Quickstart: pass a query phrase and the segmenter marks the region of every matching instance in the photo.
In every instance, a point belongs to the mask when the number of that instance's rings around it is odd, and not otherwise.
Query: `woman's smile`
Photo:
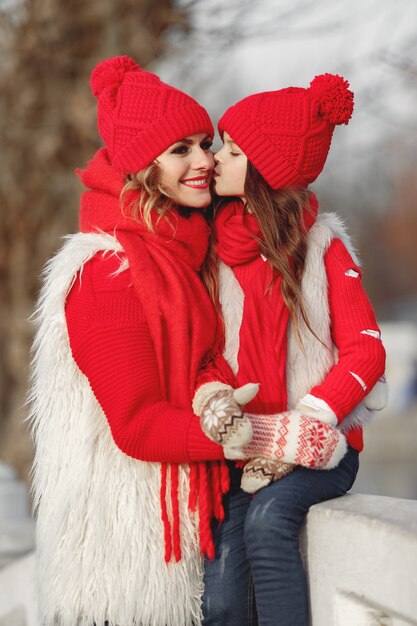
[[[208,189],[210,180],[210,176],[208,175],[204,175],[186,179],[181,180],[180,183],[188,187],[193,188],[197,190],[204,190]]]

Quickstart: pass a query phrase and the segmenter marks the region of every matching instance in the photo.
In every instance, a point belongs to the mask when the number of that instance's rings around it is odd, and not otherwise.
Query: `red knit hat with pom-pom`
[[[171,145],[184,137],[197,133],[204,132],[213,136],[214,130],[206,110],[187,94],[164,83],[156,75],[142,69],[135,61],[127,56],[121,56],[101,61],[91,73],[91,88],[98,101],[98,127],[100,135],[106,146],[111,163],[125,174],[138,172],[148,165]]]
[[[227,110],[219,121],[218,127],[221,134],[226,131],[273,189],[288,186],[306,186],[314,181],[323,169],[329,149],[335,125],[347,124],[353,112],[354,94],[349,89],[349,83],[339,75],[324,74],[315,77],[308,89],[292,87],[276,91],[259,93],[245,98]]]

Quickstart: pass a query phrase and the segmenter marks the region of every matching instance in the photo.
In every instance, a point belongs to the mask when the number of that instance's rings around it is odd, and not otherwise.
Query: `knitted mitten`
[[[259,457],[255,457],[246,463],[243,469],[241,481],[241,487],[245,492],[254,493],[260,489],[284,477],[294,469],[295,465],[274,459]]]
[[[194,402],[194,410],[200,412],[200,421],[203,432],[212,440],[223,446],[225,457],[234,459],[243,458],[243,447],[249,443],[252,437],[252,428],[250,420],[242,413],[241,405],[245,404],[256,395],[259,385],[249,384],[236,390],[224,386],[218,391],[206,396],[206,400],[201,407]]]
[[[273,480],[280,478],[291,471],[291,465],[297,465],[317,469],[329,469],[336,467],[345,454],[347,447],[346,440],[343,434],[335,428],[316,419],[309,417],[297,410],[293,410],[274,415],[256,415],[246,414],[252,424],[253,436],[251,443],[243,449],[244,457],[251,459],[245,466],[243,473],[241,485],[244,490],[252,493],[265,486]]]
[[[247,462],[243,470],[241,485],[242,489],[250,493],[254,493],[271,482],[279,479],[288,474],[295,466],[290,463],[270,458],[256,457]],[[338,423],[337,416],[325,401],[310,394],[306,394],[296,405],[295,409],[307,418],[312,418],[332,427],[336,427]],[[363,402],[367,408],[374,411],[384,409],[387,403],[388,387],[383,375],[371,391],[367,394]],[[337,450],[343,450],[343,444],[341,448],[335,447],[335,457],[331,457],[328,465],[321,466],[321,462],[313,458],[310,467],[321,469],[330,469],[335,459],[337,465]],[[256,435],[255,431],[253,445],[255,445]],[[330,441],[330,446],[334,445]]]

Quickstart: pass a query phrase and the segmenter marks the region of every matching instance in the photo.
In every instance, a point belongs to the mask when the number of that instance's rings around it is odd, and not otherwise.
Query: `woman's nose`
[[[200,150],[196,156],[194,163],[195,169],[211,169],[214,165],[213,155],[211,151]]]

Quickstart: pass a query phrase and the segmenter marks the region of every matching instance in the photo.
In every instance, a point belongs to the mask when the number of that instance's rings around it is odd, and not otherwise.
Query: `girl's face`
[[[244,189],[247,167],[247,157],[239,147],[232,140],[228,133],[224,132],[223,139],[224,144],[222,149],[213,156],[216,163],[214,171],[214,185],[216,194],[220,196],[233,196],[244,197]]]
[[[206,207],[211,203],[210,182],[214,164],[213,154],[210,149],[212,144],[212,137],[204,133],[198,133],[184,138],[172,145],[156,159],[161,174],[160,183],[167,196],[180,206],[200,208]]]

